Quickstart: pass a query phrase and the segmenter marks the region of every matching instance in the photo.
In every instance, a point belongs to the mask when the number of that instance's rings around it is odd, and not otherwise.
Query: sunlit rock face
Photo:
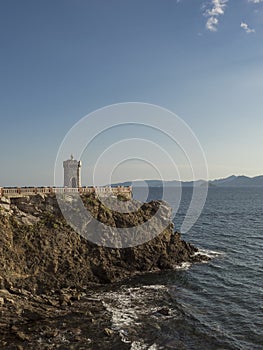
[[[97,198],[93,195],[82,195],[81,199],[91,218],[83,230],[83,234],[76,233],[64,218],[54,195],[38,195],[29,197],[12,198],[0,203],[0,276],[3,284],[10,285],[40,293],[52,289],[68,287],[81,287],[93,283],[108,283],[120,280],[135,274],[164,269],[171,269],[183,262],[201,261],[201,256],[196,254],[197,249],[180,238],[180,234],[174,231],[174,225],[169,219],[170,209],[164,202],[158,201],[137,205],[137,210],[133,212],[121,213],[109,209]],[[101,239],[116,245],[122,239],[131,240],[131,237],[116,236],[116,228],[138,227],[137,233],[139,238],[144,237],[144,244],[123,248],[111,248],[95,244],[91,240],[101,222],[106,227]],[[151,226],[151,231],[141,230],[139,225],[147,222],[151,218],[155,216],[156,212],[160,213]],[[74,201],[74,197],[69,203]]]

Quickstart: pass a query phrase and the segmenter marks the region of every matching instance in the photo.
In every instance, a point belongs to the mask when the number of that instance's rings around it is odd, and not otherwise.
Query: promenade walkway
[[[132,187],[130,186],[125,187],[123,186],[113,187],[108,186],[104,187],[90,187],[70,188],[40,187],[22,187],[18,188],[18,187],[14,188],[0,187],[0,197],[4,197],[13,198],[17,197],[30,196],[40,194],[68,193],[68,194],[72,193],[89,194],[89,193],[108,194],[116,195],[121,194],[131,197],[132,195]]]

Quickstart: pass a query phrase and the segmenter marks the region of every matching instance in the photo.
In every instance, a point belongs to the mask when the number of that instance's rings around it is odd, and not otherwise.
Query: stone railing
[[[122,194],[130,198],[132,197],[132,186],[123,187],[125,186],[112,187],[108,186],[106,187],[89,187],[71,188],[63,187],[65,188],[45,187],[28,187],[12,188],[0,187],[0,197],[17,197],[30,196],[38,194],[69,193],[74,193],[87,194],[91,193],[106,194],[110,194],[115,195]]]

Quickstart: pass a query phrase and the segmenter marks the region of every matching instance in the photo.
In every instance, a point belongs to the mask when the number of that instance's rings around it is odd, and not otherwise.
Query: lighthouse
[[[75,160],[72,154],[70,158],[70,159],[67,160],[63,162],[64,172],[64,187],[73,188],[77,188],[81,187],[81,161]]]

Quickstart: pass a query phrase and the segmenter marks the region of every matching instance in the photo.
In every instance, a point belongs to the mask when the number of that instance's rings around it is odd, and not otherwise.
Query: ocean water
[[[211,256],[212,260],[206,263],[193,265],[185,264],[175,271],[155,273],[133,278],[126,283],[105,287],[102,296],[104,304],[112,313],[112,327],[119,331],[124,344],[129,344],[130,349],[159,349],[228,350],[228,349],[257,350],[263,349],[263,261],[262,257],[263,245],[263,189],[253,188],[210,188],[205,206],[201,215],[196,223],[188,233],[182,235],[183,239],[192,242],[206,254]],[[191,198],[192,192],[191,188],[185,188],[178,212],[174,219],[175,227],[179,230]],[[150,191],[148,200],[161,198],[163,190],[156,188]],[[169,202],[172,207],[176,207],[176,196],[171,188]],[[134,197],[140,198],[140,190],[136,189]]]

